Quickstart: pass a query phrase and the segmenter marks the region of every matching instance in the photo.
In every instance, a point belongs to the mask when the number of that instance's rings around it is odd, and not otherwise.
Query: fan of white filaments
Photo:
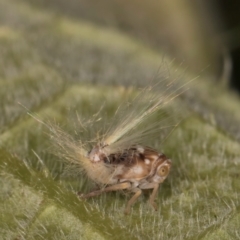
[[[139,92],[135,98],[129,103],[124,105],[122,110],[117,112],[115,118],[119,123],[115,123],[114,119],[112,124],[104,135],[101,140],[102,144],[108,146],[108,153],[113,153],[122,149],[130,146],[134,144],[140,144],[150,136],[159,136],[164,130],[168,129],[171,131],[176,125],[179,121],[178,115],[181,115],[181,109],[174,109],[174,113],[169,113],[169,104],[183,92],[187,90],[183,86],[176,88],[176,86],[170,84],[166,86],[164,91],[159,92],[150,87],[146,88]],[[158,112],[158,120],[154,122],[147,123],[149,118]],[[144,123],[144,128],[137,128]]]
[[[56,151],[58,156],[67,163],[67,167],[73,165],[76,171],[82,171],[86,172],[91,171],[91,165],[88,156],[90,150],[89,146],[91,143],[93,148],[97,144],[104,146],[106,146],[108,155],[128,148],[136,144],[140,144],[152,137],[159,137],[159,135],[167,129],[173,129],[176,125],[176,118],[179,124],[178,113],[182,111],[178,109],[173,109],[174,113],[169,113],[169,104],[180,95],[187,90],[186,85],[177,86],[176,81],[169,82],[163,81],[158,83],[151,87],[147,87],[141,90],[133,89],[132,91],[130,100],[123,102],[116,112],[112,119],[108,119],[109,124],[107,125],[105,133],[98,134],[97,130],[94,131],[94,124],[95,120],[88,120],[83,124],[79,116],[78,118],[79,125],[86,131],[90,131],[96,134],[92,139],[86,139],[86,138],[77,140],[68,133],[63,131],[60,127],[51,123],[45,123],[40,120],[35,115],[29,114],[38,121],[44,124],[50,131],[50,136],[53,138]],[[160,119],[150,123],[148,121],[155,113],[160,113],[156,116]],[[98,112],[95,116],[100,115],[103,110]],[[137,128],[143,124],[145,124],[143,128]]]

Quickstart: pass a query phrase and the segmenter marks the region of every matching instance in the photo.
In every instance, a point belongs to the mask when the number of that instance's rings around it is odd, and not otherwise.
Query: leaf
[[[24,1],[2,0],[0,4],[1,14],[0,37],[0,98],[1,102],[0,107],[0,185],[0,235],[5,239],[124,239],[235,239],[239,237],[240,208],[239,199],[240,182],[239,178],[240,150],[238,139],[240,114],[238,97],[224,89],[216,86],[199,77],[176,104],[183,111],[187,110],[191,113],[175,130],[162,145],[157,140],[153,144],[173,160],[173,167],[170,176],[160,189],[157,200],[159,207],[158,212],[154,212],[147,204],[148,195],[142,197],[132,210],[130,216],[124,216],[123,210],[128,197],[120,193],[109,193],[85,202],[79,200],[74,192],[92,187],[84,176],[67,177],[62,175],[63,164],[51,154],[51,140],[46,133],[45,127],[27,114],[21,103],[45,121],[51,120],[61,124],[64,129],[75,137],[81,134],[81,129],[75,126],[76,110],[81,118],[89,119],[105,104],[103,120],[98,123],[100,127],[113,116],[117,108],[126,98],[129,89],[122,85],[147,85],[149,77],[154,75],[162,61],[162,56],[157,52],[143,46],[135,40],[115,31],[72,19],[33,7]],[[170,74],[170,78],[178,78],[179,84],[184,84],[192,78],[188,72],[184,75],[168,70],[160,78]],[[170,61],[165,57],[166,65],[172,67]]]

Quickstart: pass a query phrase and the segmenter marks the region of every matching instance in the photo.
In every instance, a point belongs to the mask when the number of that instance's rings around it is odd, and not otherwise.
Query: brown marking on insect
[[[107,185],[105,188],[85,194],[80,195],[83,198],[87,198],[99,195],[104,192],[115,191],[125,189],[127,189],[136,194],[129,200],[125,209],[125,213],[128,214],[131,206],[135,203],[137,199],[141,194],[143,189],[154,189],[149,199],[150,203],[156,211],[157,210],[157,206],[154,201],[159,185],[165,180],[169,173],[171,166],[171,160],[167,158],[164,154],[158,152],[150,147],[136,146],[135,145],[127,149],[114,153],[108,155],[107,152],[106,145],[102,144],[103,145],[98,145],[91,150],[88,155],[89,160],[95,163],[100,165],[102,170],[102,175],[95,176],[95,181],[101,184]],[[102,176],[107,174],[109,176]]]

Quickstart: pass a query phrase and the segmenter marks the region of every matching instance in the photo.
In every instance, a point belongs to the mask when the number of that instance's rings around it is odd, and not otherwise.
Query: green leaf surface
[[[85,201],[79,200],[75,192],[88,190],[92,184],[83,176],[66,177],[62,175],[64,164],[52,154],[52,143],[45,126],[27,114],[26,107],[37,117],[46,122],[51,121],[59,123],[65,130],[74,135],[74,130],[79,131],[76,127],[76,110],[81,119],[90,119],[104,105],[105,109],[100,126],[111,119],[117,109],[124,101],[129,92],[124,86],[140,86],[147,85],[149,80],[157,71],[162,62],[163,57],[160,53],[146,47],[136,40],[114,30],[106,29],[84,22],[32,6],[25,0],[0,0],[0,164],[0,236],[4,239],[238,239],[240,235],[240,180],[239,176],[240,164],[239,124],[240,118],[240,102],[237,96],[223,88],[214,86],[209,79],[198,78],[176,103],[173,109],[180,108],[182,112],[190,112],[163,144],[158,141],[150,143],[172,159],[173,167],[169,177],[160,189],[157,200],[159,208],[155,213],[147,203],[148,194],[144,195],[134,206],[129,217],[123,214],[124,207],[130,196],[119,193],[110,193]],[[183,74],[170,71],[161,74],[160,79],[167,74],[170,78],[178,78],[179,84],[183,85],[193,78],[189,73]],[[172,67],[166,55],[163,62]],[[91,133],[86,133],[86,139]]]

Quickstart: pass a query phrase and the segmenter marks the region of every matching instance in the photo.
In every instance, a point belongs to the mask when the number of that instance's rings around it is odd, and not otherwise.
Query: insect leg
[[[158,209],[157,205],[154,201],[159,187],[159,183],[155,183],[153,189],[151,196],[150,194],[149,202],[156,211]]]
[[[90,193],[80,195],[81,198],[87,198],[97,196],[105,192],[116,191],[124,189],[127,189],[131,187],[131,184],[129,182],[125,182],[123,183],[117,184],[110,186],[107,187],[103,189],[90,192]]]
[[[136,188],[131,191],[135,192],[135,194],[133,196],[128,202],[124,211],[125,214],[129,214],[130,210],[130,207],[136,202],[137,198],[141,195],[142,191],[141,189],[137,188]]]

